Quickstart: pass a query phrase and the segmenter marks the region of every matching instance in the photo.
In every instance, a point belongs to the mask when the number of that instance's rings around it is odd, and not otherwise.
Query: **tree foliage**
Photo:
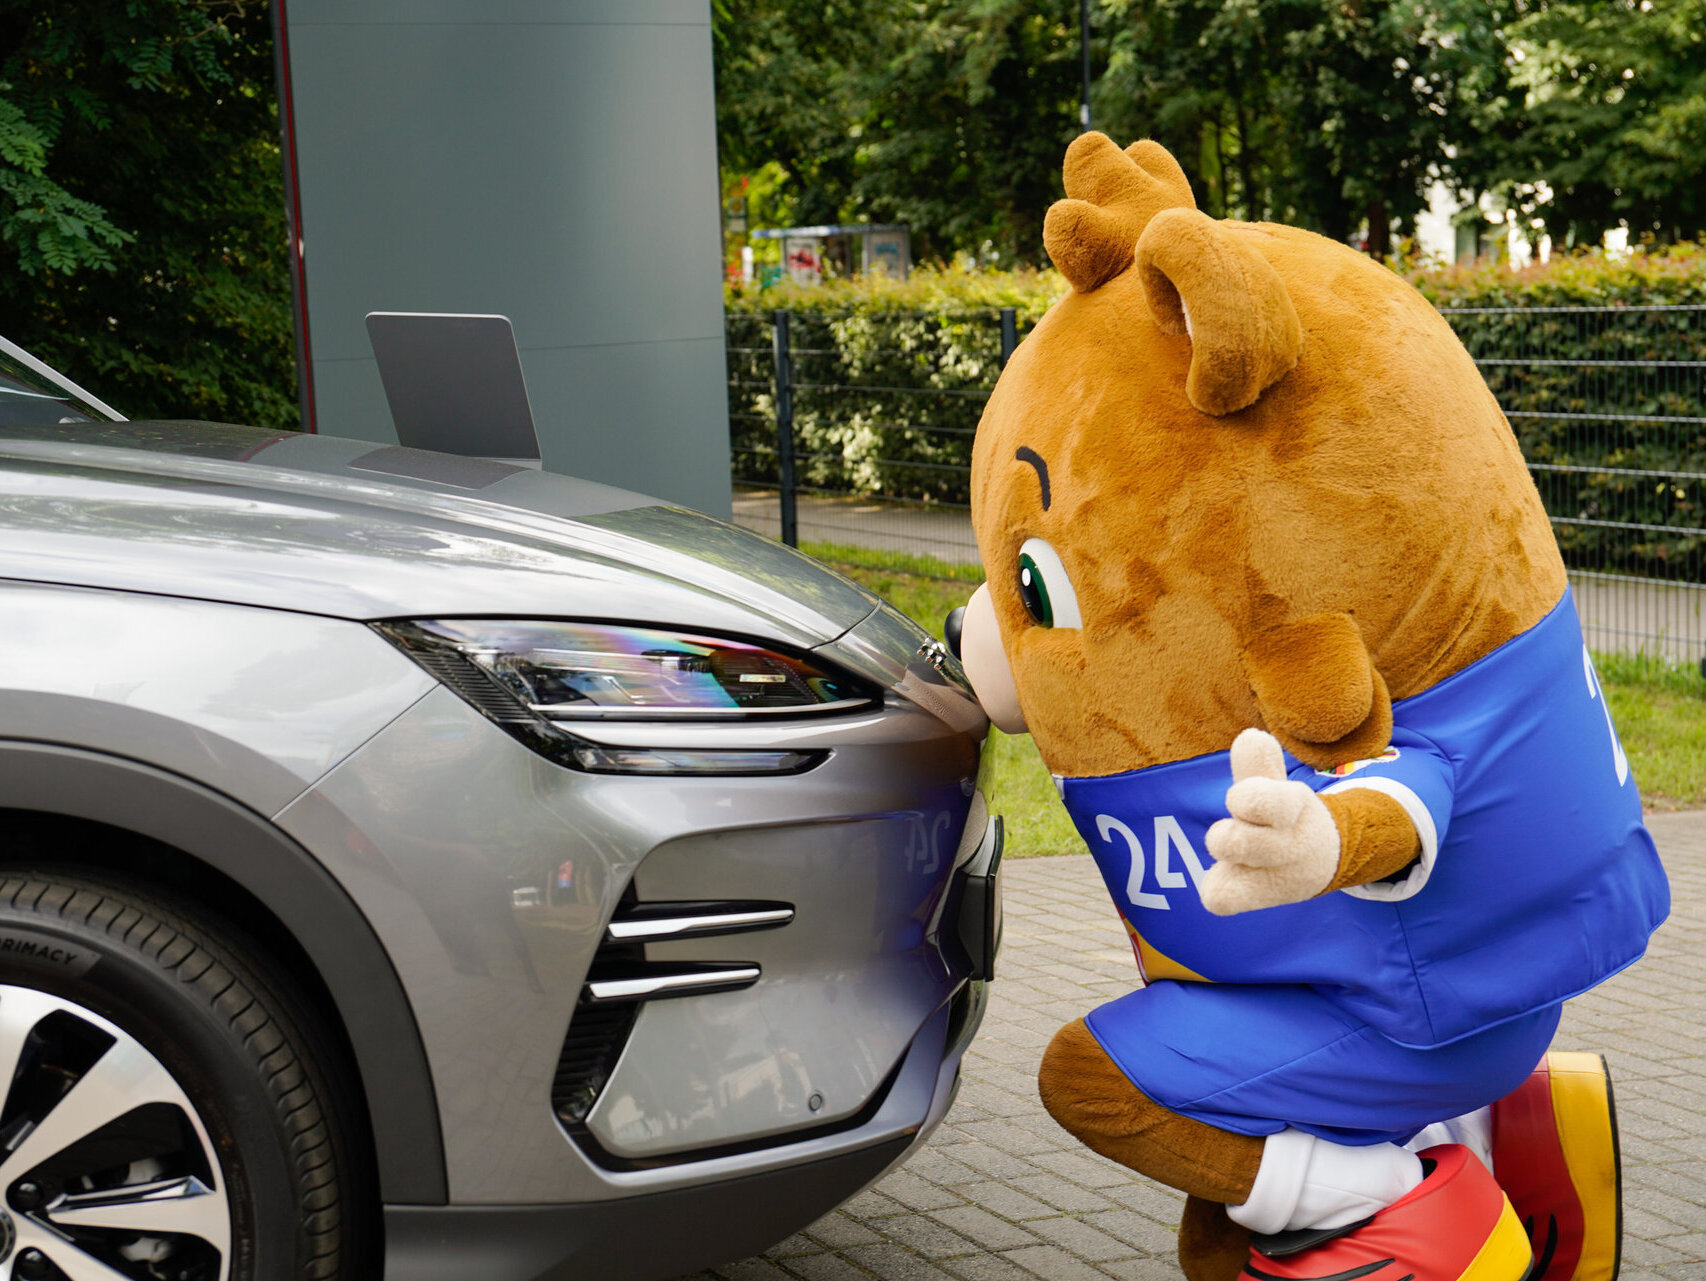
[[[914,228],[914,252],[927,257],[987,246],[1008,262],[1038,259],[1042,213],[1059,192],[1059,156],[1076,132],[1079,74],[1076,0],[829,0],[720,0],[714,10],[721,161],[726,171],[751,175],[773,161],[788,174],[783,197],[758,214],[767,223],[811,224],[853,218],[906,222]]]
[[[132,417],[210,417],[279,426],[296,424],[295,373],[270,29],[264,0],[85,0],[63,5],[0,1],[0,332],[51,361]]]
[[[1671,242],[1690,239],[1706,228],[1706,0],[1540,0],[1508,28],[1516,80],[1525,93],[1525,109],[1510,140],[1483,168],[1482,180],[1561,241],[1594,244],[1605,230],[1626,222],[1633,233]]]
[[[1473,0],[1106,0],[1108,65],[1097,90],[1098,114],[1121,136],[1151,134],[1173,149],[1194,177],[1200,206],[1218,215],[1297,222],[1342,240],[1366,222],[1371,252],[1385,253],[1388,229],[1412,227],[1434,180],[1456,178],[1455,157],[1474,151],[1494,120],[1508,109],[1510,90],[1498,29],[1501,5]]]
[[[990,247],[1004,262],[1036,261],[1040,255],[1042,219],[1048,205],[1060,195],[1060,156],[1077,131],[1080,81],[1076,2],[1069,0],[976,0],[923,6],[918,21],[896,28],[893,53],[862,76],[867,107],[856,154],[855,201],[875,219],[906,222],[919,229],[918,251],[925,256]]]
[[[858,68],[870,54],[868,29],[884,34],[896,5],[890,0],[761,0],[715,0],[713,18],[720,160],[726,170],[753,174],[770,164],[778,164],[792,180],[785,209],[801,223],[833,221],[849,198],[853,176],[851,166],[863,106]]]
[[[1700,158],[1706,154],[1706,0],[1093,0],[1093,123],[1118,138],[1157,137],[1182,160],[1202,207],[1218,216],[1284,219],[1345,239],[1366,225],[1371,252],[1386,252],[1388,233],[1410,230],[1439,180],[1470,205],[1484,193],[1585,240],[1622,221],[1684,239],[1706,226]],[[1040,259],[1040,215],[1057,192],[1060,153],[1077,129],[1079,7],[1070,0],[873,0],[855,11],[798,0],[721,0],[717,27],[724,167],[742,173],[774,161],[788,176],[770,219],[908,221],[924,254],[997,248],[1008,262]]]

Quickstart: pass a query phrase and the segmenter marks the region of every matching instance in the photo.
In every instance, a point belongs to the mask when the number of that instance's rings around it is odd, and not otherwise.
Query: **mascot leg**
[[[1194,1196],[1187,1196],[1178,1236],[1178,1258],[1187,1281],[1235,1281],[1249,1259],[1251,1233],[1228,1217],[1225,1204]]]
[[[1346,1145],[1288,1127],[1265,1137],[1228,1131],[1170,1110],[1140,1091],[1081,1020],[1061,1028],[1046,1052],[1038,1075],[1042,1101],[1058,1123],[1095,1151],[1189,1195],[1180,1233],[1180,1264],[1189,1281],[1283,1281],[1371,1271],[1405,1255],[1405,1270],[1427,1281],[1520,1281],[1532,1260],[1527,1233],[1475,1149],[1453,1142],[1417,1154],[1389,1141]],[[1487,1119],[1468,1118],[1460,1128],[1484,1151]],[[1578,1277],[1575,1281],[1611,1281],[1604,1277]]]
[[[1229,1132],[1172,1112],[1146,1098],[1104,1051],[1081,1019],[1060,1028],[1046,1051],[1039,1072],[1039,1091],[1045,1107],[1063,1128],[1101,1155],[1189,1194],[1220,1203],[1241,1203],[1247,1198],[1261,1163],[1263,1138]]]
[[[1061,1126],[1094,1151],[1189,1195],[1179,1235],[1179,1261],[1188,1281],[1234,1281],[1249,1257],[1249,1230],[1229,1220],[1224,1206],[1246,1201],[1262,1161],[1263,1138],[1229,1132],[1174,1113],[1147,1099],[1111,1060],[1081,1019],[1061,1027],[1046,1051],[1039,1072],[1039,1091],[1045,1107]]]

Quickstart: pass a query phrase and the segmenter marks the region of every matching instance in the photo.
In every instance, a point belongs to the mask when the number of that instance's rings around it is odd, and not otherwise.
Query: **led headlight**
[[[499,620],[417,620],[376,624],[377,630],[468,702],[530,746],[560,763],[592,772],[652,774],[761,774],[797,772],[821,761],[822,752],[610,747],[591,742],[571,731],[574,722],[747,720],[818,715],[865,708],[880,701],[880,691],[807,658],[740,641],[621,626]]]

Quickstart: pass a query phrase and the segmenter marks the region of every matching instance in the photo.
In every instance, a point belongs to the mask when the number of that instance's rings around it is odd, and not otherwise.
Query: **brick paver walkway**
[[[1178,1281],[1173,1244],[1182,1197],[1087,1151],[1052,1123],[1037,1100],[1033,1073],[1045,1045],[1059,1025],[1130,989],[1134,975],[1132,957],[1087,855],[1011,862],[1006,872],[1007,929],[991,1010],[966,1060],[964,1086],[947,1121],[927,1146],[897,1172],[768,1254],[705,1274],[698,1281],[861,1281],[872,1276],[895,1281],[1104,1281],[1108,1278]],[[1559,1046],[1603,1051],[1611,1061],[1619,1107],[1625,1184],[1624,1281],[1706,1281],[1706,927],[1706,812],[1654,816],[1650,825],[1671,877],[1676,908],[1643,962],[1566,1008]]]

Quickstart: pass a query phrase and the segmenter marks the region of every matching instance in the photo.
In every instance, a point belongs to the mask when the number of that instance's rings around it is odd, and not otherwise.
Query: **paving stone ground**
[[[1006,934],[989,1014],[966,1059],[962,1090],[945,1124],[906,1165],[814,1225],[758,1257],[703,1274],[695,1281],[862,1281],[871,1277],[899,1281],[1178,1281],[1173,1242],[1183,1197],[1087,1151],[1053,1123],[1037,1101],[1034,1073],[1043,1049],[1057,1027],[1133,986],[1133,960],[1088,855],[1015,861],[1006,868]],[[1706,880],[1706,812],[1653,815],[1648,822],[1671,877],[1675,910],[1641,963],[1567,1006],[1556,1045],[1604,1052],[1613,1070],[1625,1167],[1623,1281],[1706,1281]]]

